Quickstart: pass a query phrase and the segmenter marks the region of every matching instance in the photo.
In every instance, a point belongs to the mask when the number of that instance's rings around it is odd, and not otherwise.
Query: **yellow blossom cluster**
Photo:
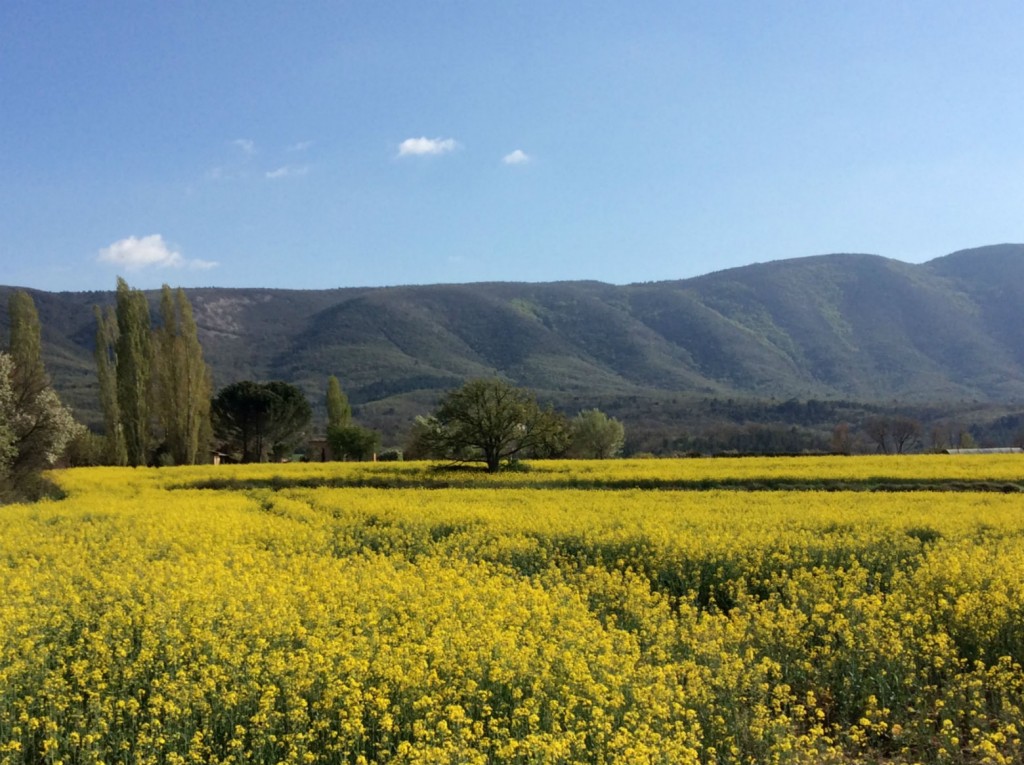
[[[456,474],[442,486],[412,488],[434,475],[426,464],[238,466],[145,470],[94,468],[55,473],[66,499],[2,508],[0,524],[0,763],[481,763],[834,763],[1012,763],[1024,760],[1024,505],[1017,495],[993,492],[695,491],[572,488],[574,475],[585,485],[617,484],[635,467],[640,480],[701,480],[700,467],[754,482],[779,473],[798,478],[861,477],[1015,481],[1010,461],[956,462],[934,457],[917,460],[707,460],[534,463],[529,472],[490,477]]]
[[[73,471],[61,476],[61,484],[72,490],[106,489],[119,481],[118,475],[131,475],[129,491],[144,486],[222,488],[275,488],[300,486],[434,487],[613,488],[717,488],[719,483],[728,488],[786,488],[787,482],[804,489],[820,482],[833,489],[839,484],[864,485],[873,488],[897,488],[901,483],[916,482],[918,488],[931,482],[941,485],[959,482],[962,489],[980,483],[1018,485],[1024,480],[1020,454],[969,455],[924,454],[910,455],[839,456],[602,460],[545,460],[530,462],[525,469],[491,474],[439,463],[417,462],[382,462],[262,464],[182,467],[170,471],[162,469],[135,469],[125,474],[118,468]]]

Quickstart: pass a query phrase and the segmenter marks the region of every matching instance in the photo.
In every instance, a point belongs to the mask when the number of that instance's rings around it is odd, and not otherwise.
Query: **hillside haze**
[[[320,406],[328,375],[334,374],[366,420],[392,436],[408,426],[414,414],[427,412],[440,394],[471,377],[501,375],[567,410],[631,397],[657,399],[667,395],[854,400],[864,402],[978,401],[1009,404],[1024,400],[1024,329],[1018,312],[1024,303],[1024,245],[1008,244],[961,251],[916,266],[874,255],[827,255],[757,264],[684,280],[616,286],[596,282],[490,283],[320,290],[189,288],[205,354],[218,387],[239,379],[280,379],[297,384]],[[99,419],[92,354],[95,328],[92,306],[113,303],[113,292],[53,293],[30,290],[40,314],[47,364],[59,392],[89,423]],[[1,287],[4,304],[12,287]]]

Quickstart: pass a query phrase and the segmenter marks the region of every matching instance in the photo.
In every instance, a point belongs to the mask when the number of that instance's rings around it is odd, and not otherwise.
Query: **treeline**
[[[899,454],[943,451],[950,448],[1024,447],[1024,413],[982,404],[940,405],[872,404],[840,400],[785,400],[670,398],[652,402],[631,396],[611,401],[609,409],[629,425],[630,434],[625,451],[626,455],[649,454],[659,456],[735,454]]]
[[[118,277],[115,304],[104,309],[94,307],[97,325],[95,358],[105,430],[100,445],[89,461],[95,464],[128,465],[190,465],[218,459],[241,462],[289,459],[306,437],[313,410],[299,388],[281,381],[259,382],[244,380],[229,384],[213,395],[210,369],[204,358],[191,305],[183,290],[163,285],[155,327],[146,295]]]

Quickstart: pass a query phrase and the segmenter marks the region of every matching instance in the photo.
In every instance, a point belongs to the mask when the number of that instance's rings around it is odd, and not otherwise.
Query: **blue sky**
[[[453,2],[47,2],[7,0],[0,4],[0,283],[52,290],[112,289],[118,274],[135,286],[253,286],[305,288],[452,282],[593,279],[617,283],[683,278],[754,262],[835,252],[870,252],[916,263],[970,246],[1024,240],[1024,4],[1017,2],[839,2]]]

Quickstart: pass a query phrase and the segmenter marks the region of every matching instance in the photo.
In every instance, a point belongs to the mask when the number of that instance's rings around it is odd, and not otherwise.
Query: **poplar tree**
[[[23,290],[17,290],[10,295],[8,309],[10,328],[10,354],[14,366],[12,382],[13,391],[17,397],[15,405],[23,405],[38,396],[50,384],[42,361],[41,344],[41,328],[36,308],[33,300],[29,294]]]
[[[118,334],[117,320],[113,307],[108,307],[105,311],[94,305],[94,312],[97,324],[95,356],[99,386],[100,402],[103,413],[106,444],[105,460],[110,464],[122,466],[127,464],[127,456],[123,429],[118,402],[117,381],[117,363],[116,350]]]
[[[50,385],[41,356],[41,331],[36,306],[26,291],[16,291],[9,300],[10,342],[8,353],[0,354],[0,425],[0,501],[29,493],[41,470],[51,467],[63,455],[67,445],[83,428],[75,422],[70,410],[62,404]]]
[[[191,306],[183,290],[179,287],[175,292],[165,283],[161,296],[161,325],[154,333],[153,383],[155,412],[163,432],[166,447],[175,465],[196,464],[202,457],[203,438],[209,433],[211,378],[208,366],[204,361]]]
[[[116,342],[116,378],[117,400],[123,429],[128,465],[135,466],[147,464],[150,441],[150,409],[149,405],[152,357],[151,352],[151,326],[148,302],[143,292],[129,287],[122,277],[118,277],[115,310],[118,334]]]
[[[9,355],[0,352],[0,493],[5,482],[12,464],[17,454],[17,440],[14,428],[15,411],[14,406],[14,393],[12,383],[14,368],[13,361]]]
[[[326,402],[328,422],[328,429],[346,426],[350,424],[352,415],[351,408],[347,397],[344,393],[336,376],[332,375],[328,379],[328,383],[326,395]]]

